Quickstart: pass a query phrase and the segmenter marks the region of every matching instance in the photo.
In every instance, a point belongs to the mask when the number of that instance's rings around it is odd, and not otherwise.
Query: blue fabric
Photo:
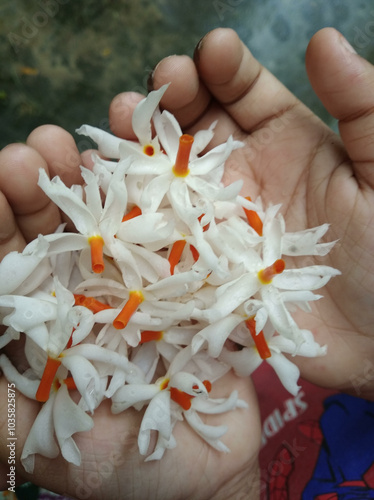
[[[318,495],[336,492],[339,500],[374,499],[374,490],[366,486],[346,486],[342,484],[348,481],[363,481],[363,476],[374,464],[374,403],[345,394],[337,394],[326,399],[324,404],[325,410],[320,421],[321,430],[324,437],[317,463],[312,476],[303,493],[302,500],[314,500]]]

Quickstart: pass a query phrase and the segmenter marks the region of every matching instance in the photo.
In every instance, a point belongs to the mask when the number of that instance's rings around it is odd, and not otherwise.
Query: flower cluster
[[[210,397],[211,386],[232,369],[241,376],[248,376],[265,360],[272,365],[286,388],[293,394],[297,394],[299,371],[284,353],[310,357],[323,355],[326,349],[315,342],[312,333],[298,325],[292,315],[295,307],[308,311],[310,302],[321,298],[314,292],[340,272],[330,267],[318,265],[300,268],[287,268],[284,256],[326,255],[335,243],[319,243],[329,225],[292,233],[287,232],[278,206],[263,207],[261,199],[253,200],[240,194],[242,182],[224,187],[222,179],[226,159],[243,144],[232,138],[203,154],[214,134],[215,123],[193,136],[183,134],[175,118],[158,106],[166,85],[139,103],[133,115],[133,129],[139,141],[123,140],[99,129],[85,125],[77,131],[92,138],[99,145],[92,170],[81,167],[84,185],[67,188],[58,176],[50,180],[44,170],[40,169],[39,186],[74,223],[77,232],[67,232],[62,224],[54,234],[42,235],[27,245],[22,253],[12,252],[0,262],[0,318],[5,328],[0,338],[0,348],[23,337],[22,347],[29,367],[21,372],[4,353],[0,355],[0,369],[26,397],[43,403],[25,443],[21,458],[26,471],[33,472],[36,453],[53,459],[60,453],[68,461],[78,465],[82,457],[72,435],[93,428],[92,415],[103,400],[111,400],[112,413],[145,408],[139,431],[139,450],[148,460],[161,458],[166,450],[176,446],[173,430],[178,421],[184,420],[210,445],[218,450],[229,451],[221,439],[227,427],[206,425],[199,414],[222,413],[248,407],[235,391],[219,399]],[[157,431],[157,444],[150,450],[150,431]]]

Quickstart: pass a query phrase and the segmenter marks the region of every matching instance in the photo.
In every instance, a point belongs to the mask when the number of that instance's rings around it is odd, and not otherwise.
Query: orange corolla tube
[[[265,339],[264,334],[262,330],[256,335],[256,322],[253,316],[245,321],[247,327],[250,332],[253,339],[258,352],[261,359],[266,359],[271,357],[271,352]]]
[[[284,271],[285,267],[285,261],[282,259],[277,259],[272,265],[259,271],[258,276],[260,280],[263,284],[267,284],[271,283],[272,279],[278,274],[280,274]]]
[[[189,166],[189,158],[192,146],[194,140],[193,136],[187,134],[183,134],[179,140],[179,146],[178,150],[175,164],[173,167],[173,172],[176,176],[180,177],[184,177],[188,175],[189,171],[188,164]]]
[[[261,219],[256,211],[247,209],[243,207],[243,209],[247,218],[247,220],[250,226],[261,236],[263,235],[263,223]],[[246,197],[247,200],[251,201],[251,197]]]
[[[122,329],[126,327],[131,317],[136,311],[139,306],[143,301],[144,297],[141,291],[135,290],[130,292],[128,301],[125,304],[121,311],[113,321],[113,326],[117,329]]]
[[[104,240],[100,235],[96,235],[89,238],[89,242],[91,250],[91,255],[92,269],[94,273],[101,274],[104,270],[104,266],[103,252]]]
[[[178,263],[179,262],[183,252],[186,242],[185,240],[179,240],[175,241],[172,247],[168,258],[170,265],[170,272],[173,276],[175,267]]]
[[[61,364],[61,362],[59,359],[48,357],[47,361],[38,389],[36,393],[36,400],[40,402],[46,402],[49,398],[50,393],[52,385],[56,375],[57,371]]]

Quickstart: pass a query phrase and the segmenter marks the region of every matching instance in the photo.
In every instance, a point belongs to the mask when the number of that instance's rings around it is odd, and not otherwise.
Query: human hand
[[[328,346],[327,356],[314,358],[292,357],[306,379],[330,388],[339,389],[370,398],[374,398],[374,380],[373,371],[374,345],[372,327],[374,320],[374,262],[372,256],[374,237],[372,226],[374,205],[372,162],[374,154],[371,132],[373,127],[373,104],[372,87],[374,72],[372,65],[353,52],[342,35],[329,27],[317,33],[311,41],[306,54],[306,67],[312,86],[326,108],[339,121],[340,137],[335,134],[273,76],[257,62],[231,29],[216,29],[203,39],[195,53],[194,62],[186,56],[174,56],[164,59],[154,70],[152,88],[156,89],[166,82],[173,82],[160,104],[174,114],[186,131],[191,133],[207,126],[215,119],[219,120],[211,147],[225,141],[230,134],[247,144],[244,148],[234,152],[228,163],[225,180],[229,183],[241,178],[245,180],[243,194],[255,198],[260,194],[265,203],[281,204],[288,231],[305,229],[328,222],[332,225],[328,233],[329,241],[339,240],[324,262],[308,257],[304,264],[326,263],[340,270],[342,275],[330,281],[323,291],[324,299],[313,304],[313,314],[296,313],[297,324],[311,330],[319,344]],[[119,99],[124,103],[129,96],[121,95],[113,103],[111,116],[115,117]],[[124,119],[121,130],[126,132],[128,125]]]
[[[34,474],[26,474],[19,460],[25,440],[42,405],[17,393],[16,402],[16,438],[17,473],[19,481],[29,480],[50,490],[77,498],[107,499],[128,498],[218,498],[255,498],[258,488],[257,463],[260,435],[259,417],[255,394],[249,380],[241,379],[230,373],[213,385],[212,396],[220,397],[229,395],[233,389],[239,390],[239,397],[248,403],[249,409],[228,413],[223,421],[230,429],[223,439],[231,450],[230,454],[221,453],[209,447],[185,424],[176,425],[174,434],[178,444],[176,448],[167,452],[161,461],[145,462],[137,448],[137,436],[143,412],[138,412],[132,409],[118,415],[112,415],[108,400],[95,409],[93,430],[74,436],[83,458],[79,467],[70,464],[60,457],[52,460],[37,455]],[[89,151],[80,156],[71,136],[61,129],[53,126],[44,126],[35,130],[29,137],[26,145],[10,145],[0,153],[0,184],[2,196],[1,224],[3,228],[1,257],[13,250],[21,251],[26,243],[41,233],[47,234],[54,231],[61,220],[61,214],[37,186],[38,169],[43,166],[51,177],[59,175],[67,185],[81,182],[78,168],[81,163],[89,167],[90,159]],[[9,472],[9,451],[7,437],[7,380],[3,376],[0,381],[0,429],[0,444],[2,488],[7,489],[6,479]],[[20,344],[9,344],[4,350],[21,373],[27,366],[19,350]],[[218,416],[212,416],[206,419],[207,424],[217,425],[223,422]],[[130,129],[122,137],[131,138]],[[111,121],[115,131],[117,127],[115,118]]]

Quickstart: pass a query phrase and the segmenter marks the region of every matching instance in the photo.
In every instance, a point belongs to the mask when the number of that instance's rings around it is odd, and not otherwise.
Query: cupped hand
[[[231,134],[245,143],[244,148],[235,152],[229,159],[226,171],[226,183],[244,178],[243,194],[255,198],[260,195],[266,205],[281,203],[288,231],[310,228],[327,222],[332,226],[327,234],[329,241],[338,240],[328,257],[299,260],[288,265],[327,264],[340,270],[342,275],[331,280],[321,292],[325,298],[314,303],[312,314],[296,314],[299,327],[310,329],[319,343],[328,346],[327,356],[317,358],[292,358],[299,366],[304,377],[315,383],[370,398],[374,398],[374,339],[373,335],[374,313],[374,142],[373,138],[374,122],[374,70],[372,65],[355,53],[343,36],[333,28],[325,28],[313,37],[307,49],[306,66],[309,78],[314,90],[328,111],[338,120],[340,136],[336,134],[316,116],[255,59],[231,29],[217,29],[205,36],[196,49],[193,60],[186,56],[172,56],[161,61],[154,71],[151,86],[156,89],[166,82],[172,82],[161,104],[175,115],[186,131],[192,133],[211,124],[215,118],[219,120],[211,147],[223,141]],[[118,96],[112,107],[112,118],[116,116],[119,100],[126,101],[126,95]],[[122,132],[129,125],[122,124]]]
[[[74,439],[81,451],[82,461],[79,467],[69,464],[60,457],[52,460],[37,455],[33,475],[26,474],[19,460],[26,437],[41,407],[40,403],[30,400],[18,393],[16,399],[16,432],[17,482],[30,481],[47,489],[73,498],[98,500],[137,499],[202,499],[257,498],[259,486],[257,455],[260,445],[260,421],[256,397],[250,380],[241,379],[230,373],[213,384],[212,397],[227,397],[234,389],[238,390],[240,398],[247,402],[249,409],[238,409],[223,415],[211,415],[204,420],[211,425],[227,424],[228,430],[222,440],[232,452],[226,453],[217,451],[207,445],[185,422],[176,424],[174,432],[178,447],[167,451],[161,461],[145,462],[137,448],[137,436],[143,412],[130,409],[118,415],[111,414],[109,401],[102,403],[93,416],[94,426],[91,431],[75,435]],[[80,155],[71,135],[57,126],[45,125],[31,132],[25,144],[11,144],[0,152],[0,259],[13,250],[22,251],[26,243],[38,235],[53,232],[64,219],[57,208],[37,186],[38,170],[43,167],[51,177],[59,175],[68,186],[81,182],[79,165],[90,166],[91,158],[89,150]],[[8,381],[0,376],[0,489],[7,489],[10,469],[7,424]],[[124,117],[130,117],[133,109],[141,96],[127,93],[126,107],[114,117],[115,102],[112,107],[112,126],[115,134],[122,128]],[[19,349],[20,343],[5,347],[6,353],[21,372],[27,368]],[[134,138],[130,126],[119,134],[128,139]]]

